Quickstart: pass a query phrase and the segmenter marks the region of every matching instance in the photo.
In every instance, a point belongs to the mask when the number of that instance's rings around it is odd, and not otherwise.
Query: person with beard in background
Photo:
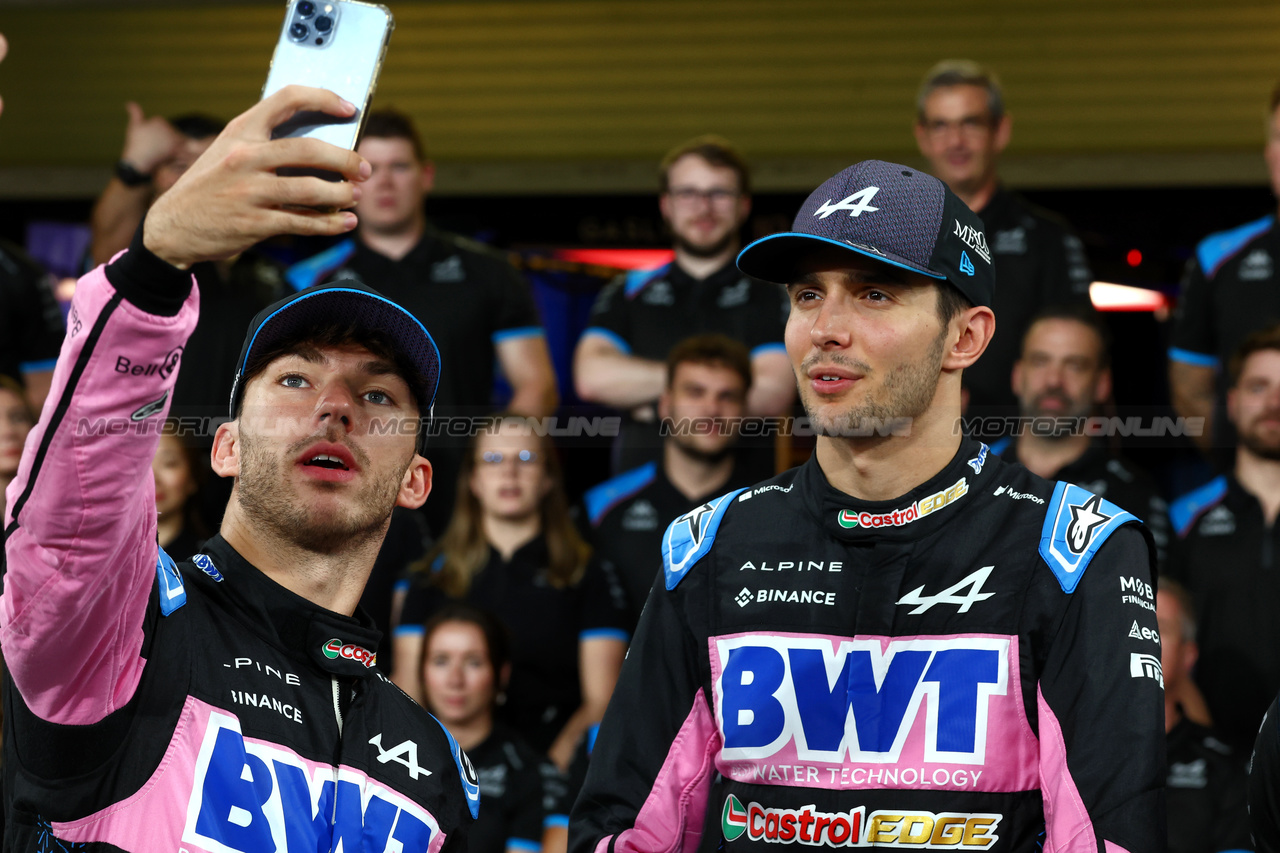
[[[785,293],[776,285],[745,276],[733,263],[741,245],[739,232],[751,210],[748,165],[728,141],[716,136],[701,136],[680,145],[667,154],[659,167],[660,211],[674,242],[675,260],[657,269],[632,271],[614,280],[601,291],[575,352],[573,368],[575,388],[580,398],[630,413],[615,449],[613,471],[621,472],[661,458],[663,444],[658,432],[657,404],[666,384],[666,356],[677,343],[697,333],[721,332],[749,347],[752,377],[745,414],[771,418],[785,413],[794,401],[795,385],[785,352],[783,333],[789,309]]]
[[[615,572],[626,594],[634,628],[659,571],[662,533],[673,519],[697,507],[708,498],[753,482],[736,462],[733,452],[751,383],[750,359],[745,346],[724,336],[713,334],[690,337],[673,348],[667,360],[667,383],[657,407],[665,425],[662,460],[647,463],[593,487],[584,496],[589,539],[604,570]]]
[[[1227,415],[1240,436],[1232,470],[1173,502],[1170,514],[1177,535],[1171,547],[1169,574],[1186,586],[1196,602],[1200,654],[1195,674],[1216,728],[1226,742],[1243,755],[1249,752],[1267,707],[1280,689],[1280,623],[1274,616],[1280,608],[1279,536],[1274,522],[1280,513],[1280,327],[1279,323],[1248,336],[1229,361]]]
[[[1048,306],[1032,319],[1022,342],[1022,352],[1012,371],[1012,389],[1018,400],[1021,419],[1014,435],[994,441],[991,451],[1009,460],[1019,462],[1043,478],[1066,480],[1103,497],[1143,519],[1156,542],[1158,560],[1163,566],[1170,536],[1168,505],[1149,476],[1134,464],[1112,451],[1104,440],[1091,438],[1084,429],[1085,423],[1111,395],[1110,333],[1099,314],[1087,303]]]

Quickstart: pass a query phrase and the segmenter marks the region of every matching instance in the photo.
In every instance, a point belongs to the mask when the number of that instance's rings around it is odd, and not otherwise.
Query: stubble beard
[[[808,366],[802,365],[799,383],[803,404],[815,433],[831,437],[861,437],[896,434],[902,425],[910,426],[910,422],[927,411],[935,396],[944,355],[947,330],[945,325],[921,360],[907,362],[892,369],[886,374],[882,385],[874,397],[869,397],[849,410],[825,417],[820,413],[806,382]],[[870,366],[860,362],[828,358],[832,363],[856,369],[867,376],[874,374]]]
[[[307,551],[328,554],[360,547],[372,538],[382,536],[395,504],[402,476],[392,473],[382,479],[368,481],[349,506],[325,510],[308,507],[300,496],[286,487],[280,463],[242,431],[240,437],[242,460],[236,486],[237,499],[246,517],[256,525],[290,544]],[[290,447],[283,458],[293,459],[316,441],[317,437],[311,437]],[[352,448],[362,469],[368,471],[368,459]],[[349,488],[345,486],[319,484],[321,489]]]
[[[1256,428],[1257,421],[1268,416],[1264,414],[1249,425],[1249,430],[1239,430],[1239,442],[1255,456],[1268,461],[1280,461],[1280,437],[1269,440],[1263,437],[1261,431]]]

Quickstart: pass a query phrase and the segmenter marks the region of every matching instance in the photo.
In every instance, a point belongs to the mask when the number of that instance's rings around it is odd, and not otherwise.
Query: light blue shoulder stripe
[[[629,270],[625,275],[624,296],[629,299],[633,298],[650,283],[666,274],[672,264],[667,264],[655,269]]]
[[[506,849],[510,850],[512,849],[526,851],[530,853],[538,853],[542,846],[540,840],[534,840],[515,837],[511,837],[506,840]]]
[[[1005,451],[1011,446],[1013,440],[1011,436],[1005,436],[995,441],[990,444],[990,452],[996,456],[1002,456]]]
[[[753,359],[765,354],[772,352],[786,353],[785,343],[781,342],[769,342],[757,346],[750,350],[749,357]]]
[[[1222,500],[1227,493],[1227,480],[1225,475],[1220,475],[1207,483],[1175,499],[1169,507],[1169,518],[1179,538],[1185,536],[1198,517],[1205,511]]]
[[[342,241],[326,250],[294,264],[285,271],[285,279],[295,291],[301,291],[324,280],[326,276],[346,263],[354,253],[356,248],[354,240],[348,239]]]
[[[584,338],[590,335],[600,336],[607,340],[625,355],[630,355],[632,351],[630,344],[623,338],[619,335],[611,330],[602,327],[590,326],[583,330],[581,337]]]
[[[21,373],[26,374],[51,371],[56,368],[57,357],[48,359],[20,362],[19,369]]]
[[[1056,576],[1064,592],[1071,594],[1080,581],[1090,561],[1107,538],[1122,525],[1139,519],[1098,496],[1076,485],[1058,481],[1047,509],[1041,533],[1039,553]]]
[[[541,326],[527,326],[506,329],[497,331],[491,334],[491,342],[496,345],[513,340],[535,337],[545,337],[545,332]]]
[[[657,462],[653,461],[634,469],[624,472],[589,489],[584,495],[584,499],[589,521],[593,526],[598,524],[609,509],[627,499],[654,481],[657,471]]]
[[[674,520],[664,533],[662,551],[666,589],[674,590],[693,565],[711,549],[719,525],[728,507],[736,496],[747,490],[739,489],[705,503]]]
[[[186,603],[185,586],[174,560],[163,549],[158,547],[156,570],[158,579],[160,612],[163,616],[167,616],[174,612]]]
[[[1169,360],[1195,366],[1217,368],[1221,360],[1215,355],[1200,353],[1182,348],[1170,347],[1167,352]]]
[[[1228,230],[1212,234],[1205,238],[1197,245],[1196,254],[1202,271],[1206,277],[1211,277],[1223,263],[1253,239],[1273,226],[1275,221],[1274,215],[1268,215],[1262,218]]]

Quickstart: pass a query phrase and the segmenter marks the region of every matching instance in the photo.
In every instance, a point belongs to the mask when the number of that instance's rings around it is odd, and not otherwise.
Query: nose
[[[320,425],[327,427],[331,424],[339,424],[346,433],[351,431],[355,422],[356,404],[353,392],[343,383],[334,381],[323,386],[317,401],[316,417]]]
[[[851,344],[851,318],[849,308],[840,289],[834,287],[824,296],[821,307],[816,314],[811,329],[811,341],[817,348],[825,350],[845,348]]]

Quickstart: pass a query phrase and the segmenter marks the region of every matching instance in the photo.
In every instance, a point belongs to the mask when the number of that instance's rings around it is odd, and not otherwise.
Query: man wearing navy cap
[[[806,410],[820,437],[810,461],[765,483],[711,500],[673,522],[663,536],[663,581],[650,596],[598,739],[571,826],[571,852],[773,848],[775,844],[977,849],[996,851],[1164,851],[1163,702],[1150,537],[1135,517],[1075,485],[1049,482],[1001,460],[959,430],[961,373],[981,356],[994,331],[992,265],[981,221],[938,180],[903,166],[867,160],[837,174],[810,195],[789,231],[748,245],[737,261],[744,273],[786,285],[792,303],[785,341]]]
[[[431,488],[431,468],[421,456],[421,419],[428,416],[438,382],[440,361],[430,334],[411,314],[365,286],[339,285],[305,290],[265,309],[252,321],[238,362],[229,421],[218,429],[212,452],[214,469],[235,483],[219,536],[179,566],[156,545],[156,510],[150,467],[199,302],[190,268],[198,262],[224,258],[277,233],[338,234],[355,227],[349,209],[371,169],[357,154],[314,140],[271,140],[272,129],[301,109],[350,116],[356,108],[329,92],[289,86],[234,120],[184,176],[153,206],[127,253],[84,277],[77,287],[49,406],[34,432],[8,496],[0,635],[6,665],[3,782],[6,850],[99,849],[140,851],[363,850],[459,850],[480,801],[474,772],[450,735],[375,668],[378,633],[357,605],[395,506],[420,507]],[[347,182],[278,177],[281,166],[339,171]]]

